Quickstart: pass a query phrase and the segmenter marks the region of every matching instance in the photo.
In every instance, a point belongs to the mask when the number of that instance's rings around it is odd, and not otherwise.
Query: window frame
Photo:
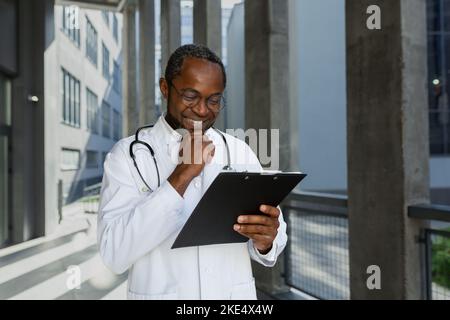
[[[87,169],[98,169],[99,167],[99,161],[98,152],[94,150],[86,150],[86,154],[85,167]],[[95,157],[95,163],[90,163],[89,160],[89,155],[94,155]]]
[[[80,117],[81,111],[81,85],[80,81],[75,76],[65,69],[66,68],[61,67],[61,73],[63,78],[62,85],[62,92],[61,105],[62,115],[61,122],[66,125],[76,128],[81,128],[81,121]]]
[[[81,158],[80,150],[71,148],[62,147],[61,150],[61,156],[60,167],[61,171],[76,171],[80,169],[80,156]],[[78,155],[77,164],[76,166],[70,166],[69,164],[67,167],[64,161],[65,160],[64,156],[64,152],[70,152],[75,153]]]
[[[99,133],[98,114],[99,112],[98,95],[96,94],[91,90],[87,87],[86,88],[86,129],[93,134],[97,134]]]
[[[102,109],[101,114],[102,112],[102,135],[104,138],[111,139],[111,107],[109,103],[104,100],[103,99],[102,105]],[[106,130],[104,129],[107,128]]]
[[[111,77],[110,70],[110,52],[108,48],[102,40],[102,74],[106,81],[107,80],[109,82]]]
[[[66,13],[69,8],[68,6],[63,6],[62,9],[62,26],[61,30],[79,50],[81,45],[80,28],[73,29],[69,29],[67,25],[67,13]],[[79,24],[79,17],[77,17],[78,19],[77,23]]]
[[[89,61],[97,68],[98,64],[98,33],[95,27],[86,15],[86,56]],[[95,47],[93,44],[94,40],[95,42]]]

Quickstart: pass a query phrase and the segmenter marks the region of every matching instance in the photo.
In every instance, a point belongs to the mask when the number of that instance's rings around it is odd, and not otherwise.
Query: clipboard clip
[[[236,170],[229,165],[225,165],[222,169],[222,171],[235,172]]]
[[[265,170],[261,172],[261,175],[272,175],[282,173],[282,171],[278,170]]]

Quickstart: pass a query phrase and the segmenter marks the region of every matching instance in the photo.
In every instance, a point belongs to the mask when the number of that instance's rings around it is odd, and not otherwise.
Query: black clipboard
[[[235,231],[232,226],[237,222],[237,216],[244,214],[264,214],[259,211],[260,204],[266,204],[274,206],[279,205],[307,174],[293,172],[277,173],[221,172],[209,187],[178,235],[171,249],[196,246],[231,243],[241,243],[249,240]]]

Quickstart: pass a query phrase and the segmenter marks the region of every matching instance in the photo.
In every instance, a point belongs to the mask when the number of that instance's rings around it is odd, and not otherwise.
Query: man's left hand
[[[265,215],[242,215],[238,217],[237,224],[234,225],[234,230],[247,237],[253,240],[254,245],[261,254],[266,254],[271,250],[273,242],[278,232],[279,222],[278,218],[280,214],[280,210],[275,207],[267,205],[260,205],[260,211]]]

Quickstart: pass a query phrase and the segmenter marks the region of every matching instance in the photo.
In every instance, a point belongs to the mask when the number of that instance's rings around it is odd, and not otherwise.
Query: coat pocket
[[[178,298],[178,293],[176,292],[171,293],[155,294],[141,294],[135,293],[131,291],[128,291],[127,299],[132,300],[177,300]]]
[[[256,293],[255,280],[253,277],[252,280],[247,282],[237,284],[232,286],[232,290],[230,299],[233,300],[256,300],[257,298]]]

